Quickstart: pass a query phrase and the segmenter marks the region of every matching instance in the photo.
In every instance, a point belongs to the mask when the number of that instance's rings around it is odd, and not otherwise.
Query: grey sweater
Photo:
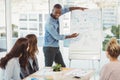
[[[120,80],[120,62],[112,62],[108,63],[105,65],[103,67],[100,73],[100,80]]]

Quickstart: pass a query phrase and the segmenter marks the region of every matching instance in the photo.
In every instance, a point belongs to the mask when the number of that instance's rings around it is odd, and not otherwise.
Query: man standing
[[[59,49],[59,40],[62,40],[70,38],[74,38],[78,36],[78,34],[76,33],[74,33],[70,35],[60,35],[59,32],[59,17],[63,14],[70,11],[75,10],[84,10],[88,8],[76,7],[71,7],[62,9],[62,6],[59,4],[55,4],[53,8],[52,12],[49,17],[47,23],[46,21],[45,30],[45,34],[44,43],[43,50],[45,58],[45,66],[50,66],[48,67],[52,66],[53,62],[56,61],[54,62],[62,65],[62,67],[65,67],[65,64],[62,57],[61,53]]]

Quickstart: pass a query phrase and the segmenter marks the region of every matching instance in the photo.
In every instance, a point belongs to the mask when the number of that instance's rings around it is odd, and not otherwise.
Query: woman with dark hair
[[[103,67],[100,74],[100,80],[120,80],[120,61],[118,61],[118,57],[120,54],[120,45],[118,43],[116,38],[112,38],[109,42],[107,46],[106,53],[106,55],[110,61],[110,62],[103,66]]]
[[[3,69],[4,73],[4,79],[2,80],[21,80],[20,75],[20,67],[25,68],[28,62],[28,56],[27,49],[29,48],[28,45],[28,39],[24,38],[19,38],[14,45],[10,52],[4,57],[0,59],[0,67]]]
[[[32,34],[29,34],[25,37],[28,39],[29,43],[28,56],[28,64],[26,68],[26,69],[25,71],[22,67],[21,72],[22,78],[23,78],[35,72],[39,69],[38,64],[37,58],[36,55],[38,52],[37,42],[37,38],[36,35]]]

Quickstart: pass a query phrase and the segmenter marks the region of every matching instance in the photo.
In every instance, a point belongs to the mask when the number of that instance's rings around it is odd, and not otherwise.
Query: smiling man
[[[84,10],[88,8],[76,7],[71,7],[62,9],[62,6],[59,4],[55,4],[53,8],[52,12],[49,17],[46,23],[45,28],[45,34],[44,43],[43,50],[45,58],[45,66],[50,66],[48,67],[52,66],[53,62],[56,61],[54,62],[62,65],[62,67],[65,67],[65,64],[62,57],[61,53],[59,49],[59,40],[62,40],[70,38],[74,38],[78,36],[78,33],[74,33],[70,35],[60,35],[59,32],[59,17],[63,14],[73,10]]]

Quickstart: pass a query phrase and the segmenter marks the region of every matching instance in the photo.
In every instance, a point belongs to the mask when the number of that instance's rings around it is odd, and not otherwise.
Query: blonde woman
[[[112,38],[109,42],[107,46],[106,53],[107,58],[111,61],[110,62],[104,65],[101,71],[100,76],[100,80],[120,80],[120,62],[118,61],[118,57],[120,54],[120,46],[117,42],[117,39],[116,38]]]
[[[29,43],[28,56],[28,66],[27,64],[26,69],[22,68],[21,69],[21,78],[23,78],[37,71],[38,71],[39,67],[38,65],[38,61],[36,55],[38,52],[37,42],[37,38],[36,35],[32,34],[29,34],[25,37],[28,39]]]

